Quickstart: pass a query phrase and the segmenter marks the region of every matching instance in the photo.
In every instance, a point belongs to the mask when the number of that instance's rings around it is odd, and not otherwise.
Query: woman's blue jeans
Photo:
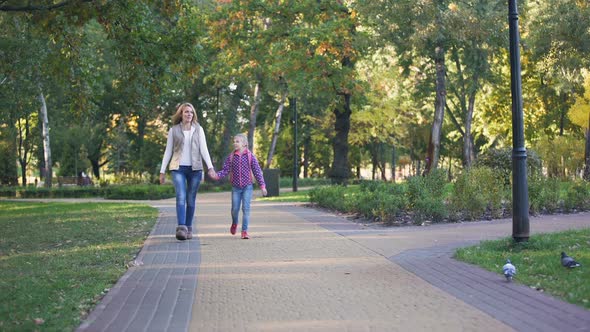
[[[250,211],[250,205],[252,197],[253,191],[253,185],[251,184],[243,188],[232,187],[232,204],[231,209],[232,223],[237,225],[238,224],[240,205],[242,208],[243,215],[242,218],[242,231],[247,231],[249,223]]]
[[[188,227],[192,227],[196,204],[196,197],[202,176],[202,170],[193,171],[191,166],[180,166],[178,170],[171,171],[172,179],[175,188],[176,196],[176,208],[178,225],[185,225]]]

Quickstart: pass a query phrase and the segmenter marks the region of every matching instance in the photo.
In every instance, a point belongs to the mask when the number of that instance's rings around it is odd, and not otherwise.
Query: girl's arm
[[[258,162],[256,157],[252,153],[252,166],[251,164],[252,172],[256,180],[260,187],[263,191],[263,193],[266,192],[266,188],[264,179],[261,168]]]
[[[216,174],[219,180],[225,177],[230,173],[231,169],[230,154],[225,160],[222,169],[218,172]]]

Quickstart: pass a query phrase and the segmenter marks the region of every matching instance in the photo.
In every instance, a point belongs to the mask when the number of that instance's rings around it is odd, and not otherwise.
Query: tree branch
[[[463,137],[465,134],[465,133],[453,113],[449,107],[447,103],[445,103],[445,108],[450,116],[451,120],[456,127],[456,128],[460,133]]]
[[[30,5],[32,4],[24,5],[0,5],[0,11],[10,12],[8,11],[17,12],[29,12],[49,10],[57,9],[63,7],[79,2],[80,3],[88,2],[92,2],[94,0],[67,0],[55,4],[49,5]]]

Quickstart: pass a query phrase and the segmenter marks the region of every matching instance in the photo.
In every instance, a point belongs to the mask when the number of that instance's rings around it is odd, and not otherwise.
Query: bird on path
[[[573,268],[581,266],[581,264],[576,261],[571,257],[566,254],[565,252],[561,252],[561,263],[564,267]]]
[[[512,281],[513,277],[516,273],[516,269],[514,265],[511,263],[510,259],[507,259],[505,264],[502,269],[505,277],[508,282]]]

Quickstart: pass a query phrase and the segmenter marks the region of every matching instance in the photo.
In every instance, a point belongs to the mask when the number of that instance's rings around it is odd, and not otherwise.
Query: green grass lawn
[[[494,241],[484,241],[480,245],[458,249],[456,253],[456,258],[463,261],[480,266],[490,271],[502,274],[502,267],[506,259],[510,259],[517,269],[515,281],[550,294],[565,301],[590,309],[590,228],[581,230],[574,230],[557,233],[532,235],[527,243],[516,243],[510,238]],[[583,266],[573,269],[569,269],[562,266],[560,260],[560,255],[562,251],[575,258]]]
[[[126,264],[136,256],[159,215],[156,209],[143,205],[111,203],[58,203],[0,202],[0,331],[72,331],[79,325],[82,317],[87,314],[104,294],[126,271]]]
[[[289,191],[280,193],[279,196],[267,197],[259,197],[256,199],[257,201],[274,202],[309,202],[309,198],[308,194],[310,189],[306,189],[304,190],[299,190],[296,192]]]

